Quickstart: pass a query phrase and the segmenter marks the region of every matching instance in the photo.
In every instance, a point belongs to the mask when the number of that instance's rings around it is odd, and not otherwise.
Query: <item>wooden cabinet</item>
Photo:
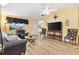
[[[47,31],[47,37],[52,39],[56,39],[61,41],[62,39],[62,31],[53,30],[51,31]]]

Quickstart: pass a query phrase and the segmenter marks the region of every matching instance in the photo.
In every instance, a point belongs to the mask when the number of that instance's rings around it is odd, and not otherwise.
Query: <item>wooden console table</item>
[[[47,37],[49,38],[56,39],[61,41],[62,39],[62,31],[59,31],[53,30],[51,31],[47,31]]]

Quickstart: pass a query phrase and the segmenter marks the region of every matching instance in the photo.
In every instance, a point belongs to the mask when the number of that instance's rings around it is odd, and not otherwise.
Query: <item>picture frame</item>
[[[66,20],[65,21],[65,26],[69,26],[69,19],[68,19]]]

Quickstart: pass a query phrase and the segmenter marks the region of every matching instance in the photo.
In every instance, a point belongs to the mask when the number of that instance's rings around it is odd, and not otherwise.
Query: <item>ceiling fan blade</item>
[[[50,9],[47,11],[52,12],[54,12],[58,10],[56,9]]]

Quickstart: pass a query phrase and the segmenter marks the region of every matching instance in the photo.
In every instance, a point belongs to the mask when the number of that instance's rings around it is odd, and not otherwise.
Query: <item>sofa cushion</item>
[[[15,35],[8,35],[8,39],[7,39],[10,43],[10,41],[14,41],[17,40],[17,36]]]

